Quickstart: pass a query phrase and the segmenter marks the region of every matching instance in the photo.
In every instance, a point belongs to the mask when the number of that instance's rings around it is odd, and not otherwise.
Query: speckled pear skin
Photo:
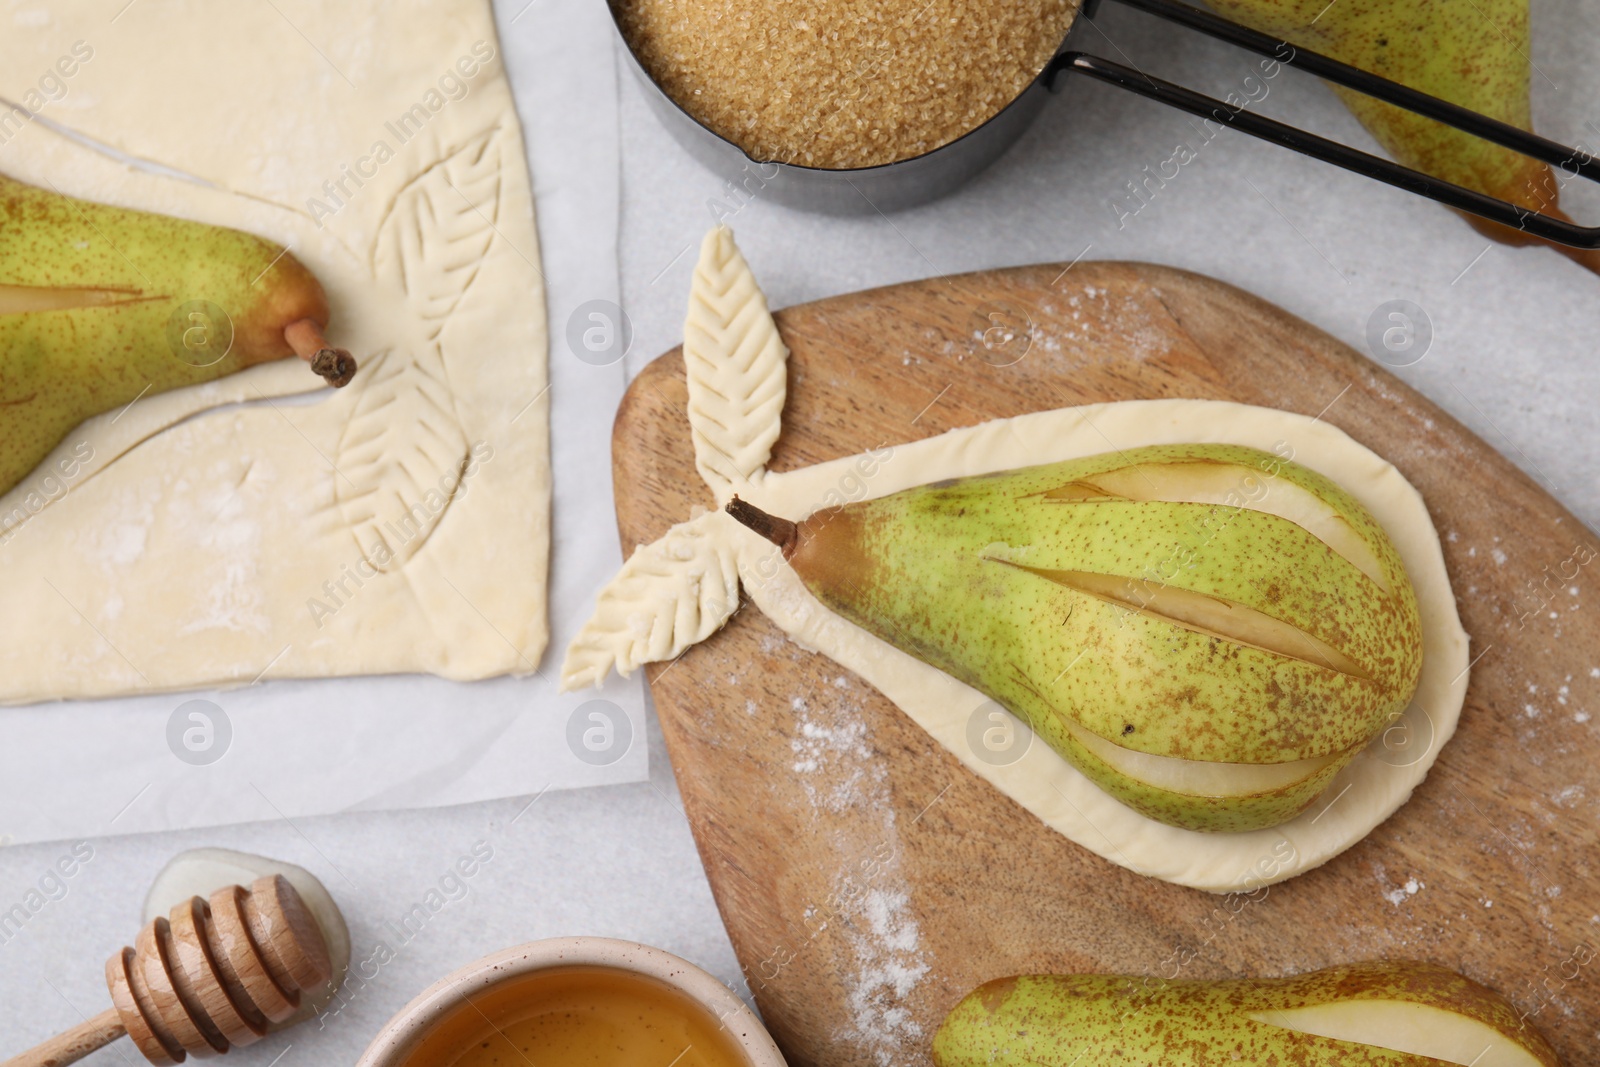
[[[1522,129],[1531,130],[1529,1],[1523,0],[1416,0],[1404,4],[1372,0],[1208,0],[1213,10],[1230,19]],[[1335,87],[1335,91],[1395,161],[1415,169],[1528,208],[1563,216],[1557,207],[1558,190],[1548,165],[1357,92]],[[1534,240],[1523,233],[1468,215],[1475,228],[1498,240],[1521,245]],[[1566,253],[1595,270],[1600,255],[1573,249]]]
[[[881,498],[819,511],[800,523],[790,565],[821,602],[892,645],[980,690],[1023,718],[1052,748],[1118,799],[1151,818],[1194,830],[1237,831],[1276,825],[1304,810],[1338,770],[1411,700],[1421,668],[1420,620],[1414,593],[1394,546],[1365,509],[1328,478],[1269,453],[1232,445],[1157,446],[919,487]],[[1374,551],[1388,591],[1308,531],[1283,517],[1226,504],[1117,499],[1066,501],[1043,495],[1093,476],[1143,464],[1222,464],[1259,492],[1270,493],[1276,478],[1300,486],[1331,505]],[[1067,587],[1039,572],[1076,571],[1127,578],[1129,590],[1178,588],[1253,608],[1306,632],[1354,660],[1364,677],[1181,626],[1160,615]],[[1185,795],[1130,778],[1101,761],[1070,734],[1067,719],[1126,749],[1189,760],[1260,765],[1334,756],[1320,773],[1269,793],[1218,798]]]
[[[1498,994],[1446,968],[1416,961],[1374,961],[1339,966],[1286,978],[1202,981],[1107,975],[1027,976],[994,980],[969,993],[947,1016],[932,1041],[936,1067],[1016,1067],[1076,1063],[1084,1067],[1345,1067],[1441,1067],[1441,1060],[1291,1030],[1249,1018],[1253,1014],[1348,1000],[1404,1001],[1449,1010],[1482,1022],[1529,1051],[1544,1067],[1561,1067],[1553,1048],[1532,1026],[1520,1026],[1518,1011]]]
[[[0,176],[0,287],[125,290],[118,302],[102,306],[0,314],[0,493],[18,483],[77,425],[88,417],[126,405],[138,397],[216,379],[258,363],[294,355],[282,332],[289,323],[308,318],[325,327],[329,318],[326,296],[314,276],[279,245],[236,230],[79,200]],[[226,355],[207,367],[180,360],[169,340],[169,319],[189,301],[206,301],[223,310],[232,322],[233,342]]]

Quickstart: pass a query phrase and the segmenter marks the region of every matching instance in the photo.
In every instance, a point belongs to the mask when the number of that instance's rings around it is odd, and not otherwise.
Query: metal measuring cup
[[[685,150],[715,173],[736,185],[791,207],[828,214],[853,215],[899,210],[937,199],[958,189],[1002,155],[1038,115],[1048,95],[1061,89],[1064,74],[1083,75],[1531,235],[1576,248],[1600,248],[1600,227],[1586,227],[1440,179],[1076,49],[1059,51],[1022,93],[987,121],[957,139],[926,153],[884,165],[845,169],[825,169],[751,158],[742,149],[699,122],[654,82],[618,28],[631,64],[658,118]],[[1600,181],[1600,162],[1583,149],[1569,147],[1174,0],[1112,0],[1461,130],[1561,169],[1566,176]],[[1093,20],[1102,0],[1086,0],[1076,17]]]

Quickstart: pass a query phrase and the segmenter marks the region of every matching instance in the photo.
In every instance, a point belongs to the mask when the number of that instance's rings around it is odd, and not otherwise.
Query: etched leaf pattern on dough
[[[736,554],[728,527],[734,520],[718,510],[674,526],[659,540],[637,548],[616,576],[599,595],[595,611],[568,648],[560,679],[563,692],[599,684],[612,668],[625,678],[642,663],[671,660],[724,625],[739,605],[739,581]]]
[[[444,327],[466,299],[494,240],[502,199],[502,135],[497,126],[478,135],[418,175],[399,192],[381,222],[373,252],[373,276],[405,293],[406,314],[395,324],[395,344],[364,368],[365,385],[339,442],[337,500],[361,550],[375,566],[391,570],[415,555],[440,521],[460,483],[470,446],[454,404],[443,341]],[[380,564],[373,552],[381,542],[391,556]]]
[[[739,490],[761,496],[757,482],[779,433],[785,397],[788,354],[762,294],[728,227],[718,227],[705,236],[693,281],[683,346],[689,393],[688,411],[698,471],[722,503]],[[568,648],[561,679],[563,692],[600,683],[612,668],[625,678],[642,663],[670,660],[719,629],[737,608],[740,593],[734,534],[741,527],[719,510],[675,526],[657,542],[637,548],[616,578],[600,593],[594,613]]]
[[[698,471],[722,502],[761,472],[779,435],[781,414],[785,402],[787,351],[753,275],[727,227],[718,227],[705,236],[693,278],[683,345],[689,396],[688,410]]]

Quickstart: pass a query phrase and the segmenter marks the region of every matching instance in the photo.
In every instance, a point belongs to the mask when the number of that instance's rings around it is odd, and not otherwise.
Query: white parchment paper
[[[614,680],[602,691],[559,697],[553,664],[620,560],[611,495],[609,429],[626,382],[623,364],[586,351],[582,360],[569,349],[568,320],[617,303],[618,135],[616,82],[609,19],[602,4],[540,2],[498,12],[502,48],[529,148],[548,301],[554,479],[550,646],[536,676],[460,684],[426,675],[303,681],[266,680],[248,688],[0,709],[0,842],[19,843],[374,809],[444,805],[563,788],[640,780],[646,772],[642,683]]]

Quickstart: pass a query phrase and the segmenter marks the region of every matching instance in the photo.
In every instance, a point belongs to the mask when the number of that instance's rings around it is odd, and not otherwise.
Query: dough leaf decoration
[[[688,411],[697,469],[722,504],[741,491],[759,496],[758,483],[781,428],[788,354],[761,291],[727,227],[716,227],[705,236],[693,278],[683,347],[689,395]],[[594,614],[569,646],[560,684],[564,692],[600,683],[612,668],[626,678],[639,664],[673,659],[723,626],[739,605],[740,588],[735,548],[742,529],[719,510],[678,525],[653,544],[639,547],[610,585],[600,593]]]
[[[448,372],[446,326],[469,295],[495,237],[502,200],[502,135],[497,127],[478,135],[425,170],[400,191],[381,222],[373,251],[373,276],[405,296],[392,349],[365,369],[361,392],[340,440],[335,480],[337,500],[361,551],[377,568],[390,571],[414,556],[437,526],[457,490],[471,448],[454,403]]]
[[[599,598],[595,613],[570,646],[560,679],[563,692],[602,682],[612,668],[626,676],[640,663],[673,659],[730,621],[745,596],[800,647],[827,656],[896,705],[972,771],[1081,847],[1139,873],[1211,892],[1250,892],[1313,868],[1352,846],[1408,799],[1455,728],[1466,692],[1469,643],[1457,616],[1438,539],[1423,499],[1394,467],[1325,422],[1277,410],[1209,400],[1134,400],[1024,413],[782,472],[764,470],[783,411],[782,387],[763,393],[754,352],[767,352],[780,370],[789,356],[781,342],[752,344],[751,326],[772,324],[758,293],[741,298],[740,286],[755,284],[729,235],[714,231],[704,242],[684,344],[696,465],[724,508],[736,495],[753,508],[787,520],[757,534],[721,510],[678,526],[653,545],[639,548]],[[782,527],[851,501],[875,500],[941,481],[1089,459],[1113,447],[1193,446],[1196,441],[1274,451],[1291,439],[1309,470],[1347,472],[1354,499],[1393,540],[1404,570],[1416,587],[1424,652],[1416,696],[1396,722],[1426,747],[1402,766],[1367,751],[1337,771],[1325,795],[1349,800],[1315,807],[1276,827],[1235,833],[1200,832],[1150,818],[1113,795],[1046,744],[1031,745],[1012,763],[978,757],[967,729],[993,700],[945,671],[873,635],[817,598],[783,551],[792,543]],[[1142,476],[1132,488],[1104,480],[1058,486],[1063,507],[1095,499],[1133,499],[1160,484]],[[1336,523],[1316,530],[1356,574],[1370,564]],[[1379,590],[1389,581],[1381,569],[1364,575]],[[1092,595],[1080,571],[1072,579]]]
[[[689,396],[688,409],[697,467],[721,504],[760,476],[780,431],[780,419],[786,396],[786,364],[788,353],[750,268],[736,245],[731,230],[724,226],[714,229],[705,236],[693,278],[683,345]]]
[[[675,526],[656,542],[638,547],[613,580],[600,593],[593,614],[569,646],[561,674],[562,692],[599,684],[612,668],[625,678],[642,663],[668,661],[720,629],[740,605],[740,588],[732,519],[720,512],[709,512]]]

